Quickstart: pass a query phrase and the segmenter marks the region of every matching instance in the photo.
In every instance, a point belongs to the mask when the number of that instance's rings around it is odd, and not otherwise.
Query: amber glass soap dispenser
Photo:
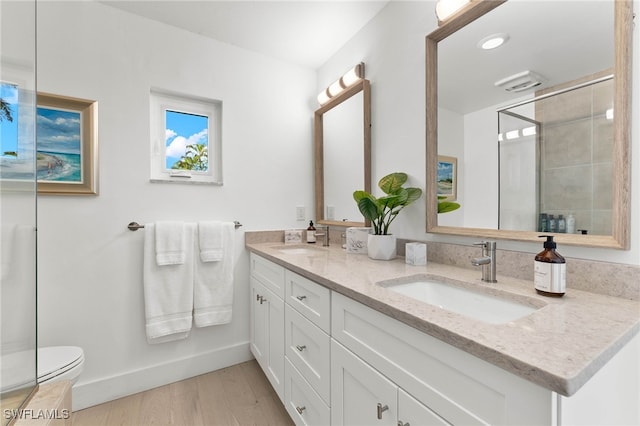
[[[534,285],[537,292],[542,295],[556,297],[561,297],[565,294],[566,280],[566,262],[563,256],[556,252],[556,244],[552,236],[539,236],[547,239],[544,243],[544,250],[535,256],[534,269]]]

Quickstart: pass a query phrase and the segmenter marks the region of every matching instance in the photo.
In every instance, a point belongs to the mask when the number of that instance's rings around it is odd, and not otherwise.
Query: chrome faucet
[[[329,245],[329,226],[327,225],[322,225],[324,226],[319,226],[317,227],[323,229],[323,232],[316,232],[315,234],[316,238],[319,237],[323,237],[323,246],[328,247]]]
[[[493,283],[497,283],[496,274],[496,241],[482,241],[484,242],[474,243],[474,245],[478,245],[482,247],[482,257],[471,259],[471,263],[475,266],[481,266],[482,270],[482,281]]]

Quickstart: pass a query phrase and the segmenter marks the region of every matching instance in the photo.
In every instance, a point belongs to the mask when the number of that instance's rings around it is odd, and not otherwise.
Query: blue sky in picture
[[[44,107],[37,107],[37,150],[42,152],[73,154],[81,154],[81,113],[76,111],[70,111],[59,109]]]
[[[18,137],[17,133],[18,125],[18,87],[12,84],[2,83],[0,85],[0,97],[9,105],[13,121],[4,120],[0,122],[0,156],[3,156],[5,152],[17,152],[18,148]]]
[[[453,163],[439,162],[438,163],[437,177],[438,181],[449,179],[451,179],[453,175]]]
[[[166,145],[166,151],[165,155],[166,161],[166,168],[170,170],[174,163],[180,159],[185,154],[187,145],[198,144],[202,144],[208,147],[208,117],[200,115],[186,113],[167,110],[165,118]]]

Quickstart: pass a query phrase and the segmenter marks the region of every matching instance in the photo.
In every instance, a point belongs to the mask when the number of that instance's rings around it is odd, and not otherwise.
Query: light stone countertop
[[[339,247],[312,246],[314,254],[292,254],[280,250],[284,243],[265,243],[246,243],[247,249],[305,277],[344,295],[514,374],[565,396],[571,396],[579,389],[628,342],[640,331],[640,302],[571,289],[562,298],[544,297],[535,292],[533,282],[498,275],[498,283],[490,284],[480,281],[481,271],[428,262],[426,266],[407,265],[402,257],[389,261],[370,260],[366,255],[348,253]],[[459,315],[394,292],[376,283],[389,280],[402,282],[402,278],[430,274],[456,281],[464,286],[478,289],[541,308],[531,314],[512,322],[501,324],[490,324]]]

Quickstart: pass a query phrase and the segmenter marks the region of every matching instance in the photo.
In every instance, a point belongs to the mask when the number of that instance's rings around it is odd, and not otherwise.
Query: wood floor
[[[112,426],[125,425],[138,426],[155,425],[206,426],[221,425],[225,426],[264,425],[294,425],[291,419],[257,363],[253,360],[203,375],[164,386],[92,407],[72,413],[73,426]]]

